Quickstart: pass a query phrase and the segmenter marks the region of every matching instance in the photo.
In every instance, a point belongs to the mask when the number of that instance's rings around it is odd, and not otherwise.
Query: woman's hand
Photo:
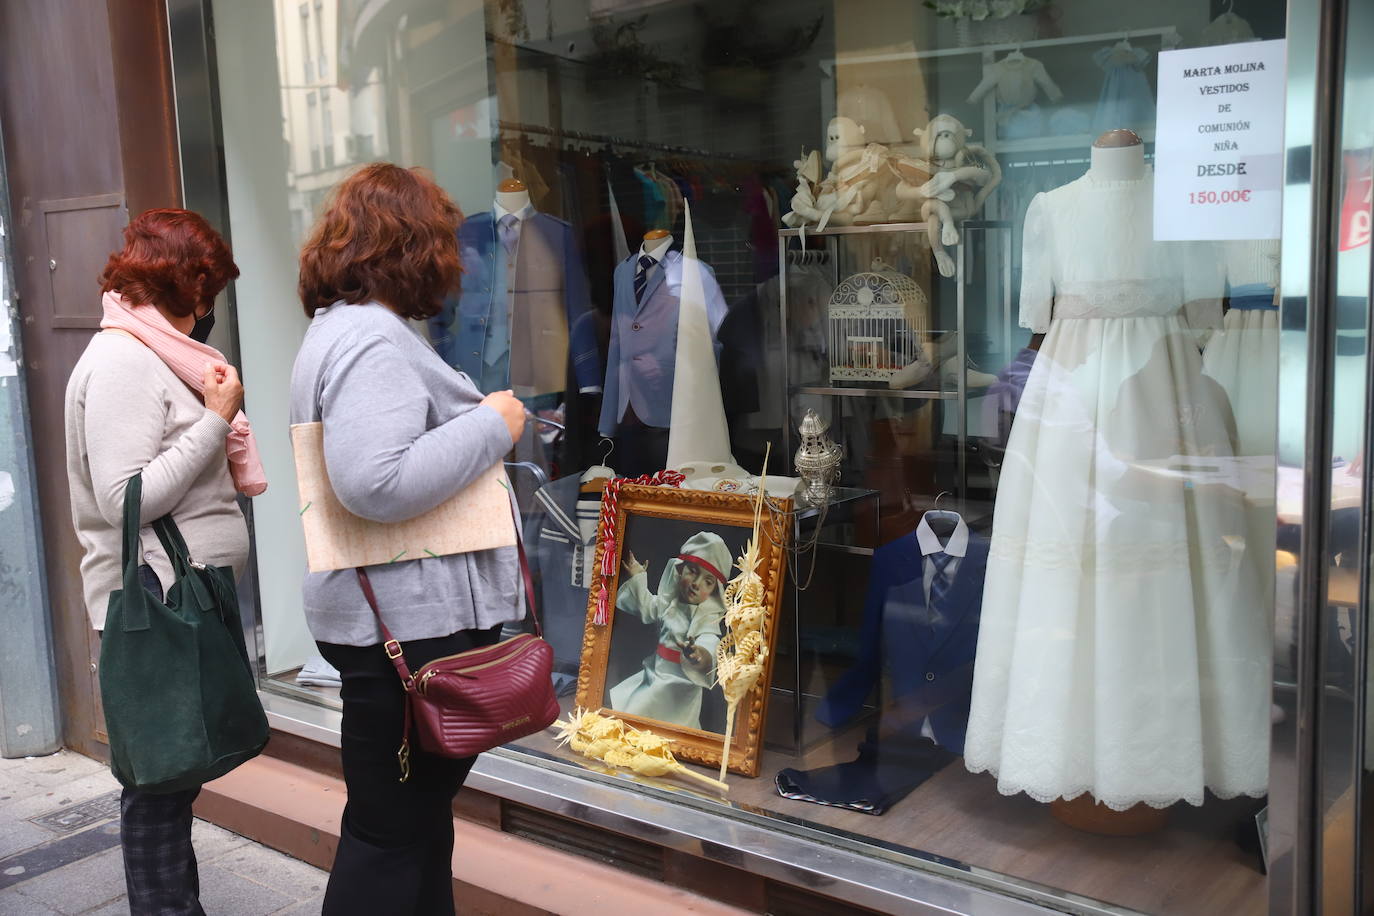
[[[208,363],[203,372],[203,397],[206,408],[221,416],[225,421],[231,423],[240,411],[243,403],[243,389],[237,370],[233,366],[226,363]]]
[[[490,407],[498,412],[506,423],[513,444],[520,440],[526,427],[526,412],[523,403],[513,395],[511,390],[492,392],[484,398],[481,404]]]
[[[646,572],[646,567],[636,559],[632,552],[628,552],[628,559],[623,562],[624,570],[632,577]]]

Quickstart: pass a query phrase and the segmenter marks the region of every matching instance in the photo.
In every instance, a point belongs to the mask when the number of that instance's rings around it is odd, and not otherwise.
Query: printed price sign
[[[1285,41],[1276,40],[1164,52],[1159,55],[1158,106],[1156,123],[1154,225],[1156,240],[1279,239],[1284,147]]]
[[[1342,199],[1340,227],[1340,251],[1350,250],[1369,244],[1374,224],[1374,149],[1348,150],[1344,156],[1344,187]],[[0,335],[0,349],[3,349],[4,339]]]

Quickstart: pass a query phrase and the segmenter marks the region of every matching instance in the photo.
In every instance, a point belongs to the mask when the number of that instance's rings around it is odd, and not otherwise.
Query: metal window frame
[[[1335,731],[1352,727],[1325,714],[1325,631],[1330,570],[1333,566],[1331,469],[1336,422],[1333,412],[1337,345],[1336,288],[1340,200],[1341,142],[1346,63],[1346,32],[1352,0],[1289,0],[1286,128],[1285,211],[1281,264],[1306,264],[1306,271],[1282,272],[1280,391],[1305,390],[1302,408],[1280,409],[1280,429],[1302,430],[1304,481],[1295,614],[1288,621],[1275,617],[1276,644],[1294,646],[1293,668],[1276,654],[1274,671],[1275,701],[1290,722],[1276,724],[1271,748],[1269,893],[1271,914],[1322,913],[1326,858],[1334,852],[1326,847],[1323,801],[1327,768],[1334,763],[1329,745]],[[1369,600],[1368,517],[1361,524],[1360,588],[1355,611],[1360,645],[1364,644],[1362,619]],[[1357,656],[1356,689],[1362,693],[1367,660],[1362,647]],[[1368,515],[1370,471],[1366,468],[1361,512]],[[1354,753],[1363,748],[1362,722],[1355,722]],[[1348,893],[1355,901],[1360,879],[1356,866]],[[1355,788],[1358,795],[1361,766],[1354,763]],[[1370,429],[1367,409],[1362,441],[1368,441]],[[1356,700],[1357,716],[1364,701]]]

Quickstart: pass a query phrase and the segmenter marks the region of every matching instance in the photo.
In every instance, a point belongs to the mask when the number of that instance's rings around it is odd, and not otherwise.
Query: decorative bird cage
[[[857,273],[843,280],[832,294],[828,309],[829,352],[831,356],[830,378],[832,383],[849,382],[884,382],[918,359],[922,335],[927,331],[929,322],[929,300],[925,293],[911,278],[896,271],[880,259],[874,259],[870,271]]]

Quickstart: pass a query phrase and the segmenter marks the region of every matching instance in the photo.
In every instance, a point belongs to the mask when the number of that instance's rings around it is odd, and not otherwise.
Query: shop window
[[[546,733],[508,750],[531,761],[582,765],[590,778],[784,830],[824,831],[835,844],[1049,901],[1061,893],[1133,910],[1177,914],[1263,911],[1268,896],[1260,857],[1269,754],[1276,490],[1299,485],[1297,463],[1277,446],[1277,309],[1286,3],[1255,0],[1233,9],[1205,0],[1112,6],[1091,0],[687,3],[598,1],[527,18],[519,4],[437,4],[403,0],[338,37],[333,84],[352,87],[340,151],[349,163],[384,155],[429,169],[464,211],[462,285],[424,329],[440,355],[484,390],[513,388],[539,418],[510,459],[565,718],[588,706],[668,737],[693,777],[617,775]],[[281,319],[265,277],[294,277],[296,249],[334,181],[335,117],[328,89],[280,139],[311,159],[230,184],[236,238],[261,230],[263,186],[281,189],[276,242],[237,282],[244,361],[284,390],[301,321]],[[299,508],[285,486],[255,501],[266,689],[337,706],[337,691],[303,624]],[[752,502],[767,455],[765,679],[735,707],[718,684],[726,595],[752,527]],[[348,18],[326,0],[300,5],[301,31],[278,36],[270,2],[217,7],[275,37],[256,53],[307,60],[307,82],[324,75],[326,33]],[[672,463],[687,474],[668,499],[630,490],[621,540],[599,533],[605,479],[657,473]],[[226,133],[226,144],[277,143],[280,112],[260,113],[252,80],[220,78],[226,114],[263,130]],[[285,416],[257,425],[265,455],[290,468]],[[495,227],[504,215],[523,214],[510,265]],[[720,792],[697,777],[715,778],[727,729],[735,762]]]

